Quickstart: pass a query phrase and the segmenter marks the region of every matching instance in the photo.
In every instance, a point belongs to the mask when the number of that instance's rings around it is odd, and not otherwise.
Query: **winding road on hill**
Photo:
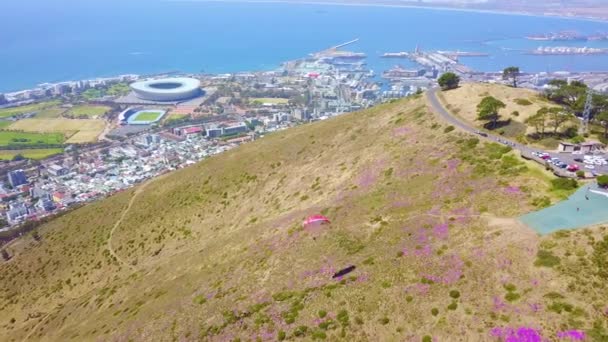
[[[532,152],[540,152],[549,154],[553,158],[555,156],[567,164],[575,164],[579,166],[581,170],[584,170],[584,164],[573,160],[578,156],[568,153],[557,153],[553,151],[548,151],[537,148],[532,148],[526,145],[498,136],[488,133],[486,137],[480,135],[480,130],[464,120],[449,112],[440,101],[438,95],[440,88],[432,88],[426,92],[427,102],[433,111],[439,115],[443,120],[456,127],[469,133],[480,136],[481,138],[501,144],[510,146],[524,154],[528,157],[533,158]],[[569,177],[564,170],[553,166],[553,170],[561,176]],[[600,171],[604,173],[608,173],[608,166],[595,166],[595,171]]]
[[[433,88],[426,92],[428,102],[434,111],[442,117],[446,121],[452,125],[470,133],[479,135],[479,129],[457,117],[448,111],[441,103],[437,95],[441,88]],[[525,153],[530,154],[535,151],[539,151],[539,149],[532,149],[525,145],[500,137],[489,134],[486,139],[513,147],[513,148]]]

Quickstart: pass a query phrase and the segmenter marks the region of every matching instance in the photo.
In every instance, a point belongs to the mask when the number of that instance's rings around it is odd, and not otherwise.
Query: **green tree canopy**
[[[604,137],[608,137],[608,111],[605,111],[601,112],[595,116],[595,120],[604,128]]]
[[[492,128],[495,128],[497,122],[500,117],[499,113],[500,109],[507,107],[503,102],[491,96],[487,96],[481,100],[477,107],[478,115],[478,120],[492,122]]]
[[[537,113],[529,117],[525,120],[525,123],[534,127],[536,131],[536,133],[542,135],[543,137],[545,133],[545,129],[547,125],[548,117],[547,113],[547,109],[548,108],[544,107],[537,111]]]
[[[520,71],[519,67],[513,66],[512,66],[505,68],[503,71],[503,79],[508,80],[506,79],[511,79],[513,87],[517,89],[517,84],[518,78]]]
[[[600,187],[608,187],[608,175],[601,175],[596,178],[597,182]]]
[[[557,107],[551,108],[541,108],[545,110],[548,117],[550,123],[553,128],[553,133],[556,134],[559,129],[565,123],[573,119],[574,117],[573,115],[565,111],[561,108]]]
[[[458,87],[460,81],[460,77],[454,73],[450,72],[445,72],[447,73],[442,74],[440,78],[438,79],[438,83],[443,90],[445,90],[454,89]]]
[[[548,83],[553,87],[547,91],[547,96],[550,100],[568,107],[573,112],[582,112],[585,104],[587,91],[588,87],[584,83],[577,81],[568,82],[564,80],[552,80]]]

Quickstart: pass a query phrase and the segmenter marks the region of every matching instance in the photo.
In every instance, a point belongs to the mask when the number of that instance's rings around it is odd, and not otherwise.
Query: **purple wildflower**
[[[582,341],[586,339],[586,335],[585,332],[578,330],[567,330],[569,331],[565,331],[559,332],[557,333],[557,337],[560,339],[567,339],[571,341]]]

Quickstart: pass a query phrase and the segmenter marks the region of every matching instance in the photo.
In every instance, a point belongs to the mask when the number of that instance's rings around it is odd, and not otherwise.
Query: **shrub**
[[[597,182],[600,187],[607,187],[608,185],[608,175],[601,175],[597,177]]]
[[[582,178],[586,177],[585,176],[585,172],[583,170],[580,170],[576,171],[576,173],[577,177]]]
[[[520,294],[519,294],[515,292],[509,292],[505,295],[505,299],[510,302],[516,301],[517,300],[521,297]]]
[[[390,322],[389,318],[385,317],[384,317],[380,319],[379,318],[379,323],[383,325],[385,325],[389,323]]]
[[[283,330],[279,331],[277,335],[277,339],[280,341],[282,341],[286,339],[286,335],[285,331],[281,331]]]
[[[504,285],[505,290],[510,291],[508,292],[512,292],[516,290],[516,286],[513,284],[509,283]]]
[[[206,300],[205,296],[201,294],[202,295],[198,295],[194,298],[193,302],[200,305],[204,304],[206,301]]]
[[[554,255],[551,251],[545,250],[539,250],[537,253],[537,258],[534,264],[536,266],[549,267],[553,267],[560,264],[560,259],[559,257]]]
[[[532,102],[527,99],[523,99],[519,98],[514,100],[515,103],[522,106],[529,106],[533,104]]]
[[[320,328],[324,330],[327,330],[334,329],[337,327],[334,321],[332,320],[328,320],[323,322],[322,321],[319,325],[319,329]]]
[[[437,308],[433,308],[431,311],[431,312],[433,316],[437,316],[439,314],[439,310]]]
[[[327,312],[324,310],[320,310],[318,313],[319,318],[325,318],[327,316]]]
[[[538,208],[543,208],[547,207],[551,205],[551,201],[549,197],[543,196],[545,197],[538,197],[533,199],[531,203],[534,206]]]
[[[408,295],[409,296],[405,296],[407,297],[405,298],[408,303],[412,302],[413,298],[412,296]]]
[[[453,311],[457,309],[457,303],[455,302],[451,302],[453,303],[449,304],[447,308],[449,309],[447,310],[451,310]]]
[[[327,338],[326,332],[319,330],[312,332],[312,336],[313,340],[318,339],[319,339],[323,340]]]
[[[426,335],[422,338],[422,342],[432,342],[432,340],[433,340],[431,336],[427,335]]]
[[[558,299],[562,299],[565,297],[559,293],[555,292],[550,292],[546,294],[543,297],[550,299],[554,299],[552,300]]]
[[[584,136],[576,135],[571,140],[572,143],[577,144],[583,143],[585,140]]]
[[[444,130],[444,133],[448,133],[454,130],[455,128],[454,126],[450,125],[451,126],[447,126]]]
[[[578,183],[575,179],[565,178],[556,178],[558,179],[553,179],[551,182],[554,190],[573,190],[577,188],[578,187]]]
[[[517,111],[514,111],[510,114],[513,116],[517,117],[521,114]]]
[[[308,331],[308,327],[303,325],[301,326],[299,326],[295,329],[294,334],[295,336],[300,337],[305,336]]]
[[[460,296],[460,292],[456,290],[451,290],[449,294],[451,298],[458,299]]]
[[[336,317],[339,322],[340,322],[342,326],[348,326],[349,324],[349,316],[347,311],[345,310],[340,310],[340,311]]]

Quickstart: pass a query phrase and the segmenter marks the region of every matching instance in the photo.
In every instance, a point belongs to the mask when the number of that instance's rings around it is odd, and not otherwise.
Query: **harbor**
[[[459,57],[478,57],[489,56],[488,54],[475,52],[451,51],[437,51],[427,52],[423,51],[417,47],[414,52],[389,52],[382,55],[383,58],[400,58],[407,59],[423,67],[436,72],[447,72],[449,71],[461,74],[472,73],[473,69],[459,62]]]

